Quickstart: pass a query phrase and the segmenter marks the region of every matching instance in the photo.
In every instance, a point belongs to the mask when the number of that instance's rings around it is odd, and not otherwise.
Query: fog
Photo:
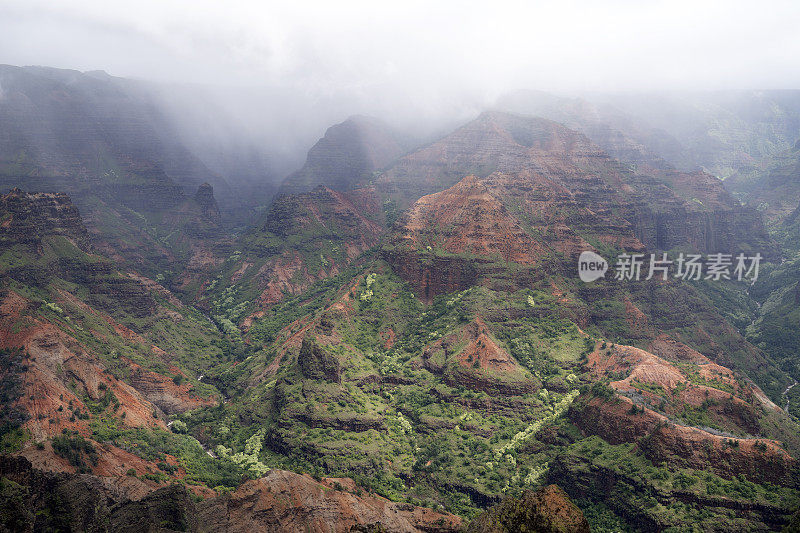
[[[0,63],[105,71],[111,75],[157,82],[179,117],[195,98],[209,98],[231,121],[223,128],[261,144],[269,143],[276,155],[275,172],[285,172],[329,125],[355,113],[373,114],[424,136],[469,117],[507,93],[527,89],[573,94],[589,91],[625,91],[799,88],[800,84],[800,41],[797,37],[800,7],[796,1],[680,1],[440,2],[319,2],[285,3],[145,0],[136,2],[24,0],[4,0],[0,2]]]

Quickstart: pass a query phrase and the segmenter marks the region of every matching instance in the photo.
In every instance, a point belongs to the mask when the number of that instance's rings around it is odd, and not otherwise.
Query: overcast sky
[[[330,125],[355,112],[376,115],[408,129],[437,123],[442,130],[474,116],[504,93],[522,89],[568,92],[604,90],[800,88],[800,1],[600,0],[531,2],[406,0],[389,4],[381,1],[267,2],[224,0],[0,0],[0,63],[50,66],[83,70],[104,70],[112,75],[166,82],[245,86],[255,98],[242,98],[241,92],[219,91],[219,100],[259,142],[284,143],[286,153],[299,154]]]
[[[20,65],[35,64],[87,70],[102,69],[114,75],[162,80],[285,86],[322,94],[327,92],[370,93],[384,91],[421,96],[464,93],[487,95],[520,88],[562,89],[743,88],[800,88],[800,1],[645,1],[463,2],[405,1],[388,4],[379,1],[269,2],[142,0],[121,2],[105,0],[0,0],[0,62]]]

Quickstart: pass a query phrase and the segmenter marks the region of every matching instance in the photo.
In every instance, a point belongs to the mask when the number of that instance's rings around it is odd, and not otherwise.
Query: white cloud
[[[800,21],[800,5],[795,1],[641,1],[635,0],[524,2],[409,1],[389,3],[372,1],[278,2],[195,0],[141,0],[135,3],[104,0],[6,0],[0,3],[0,63],[36,64],[84,70],[103,69],[114,75],[158,80],[261,86],[270,94],[293,95],[296,101],[328,106],[327,115],[337,115],[331,103],[341,106],[341,117],[353,112],[438,117],[464,116],[509,90],[531,88],[555,91],[750,88],[799,88],[800,80],[800,40],[795,37]]]
[[[795,36],[800,8],[796,2],[625,1],[495,2],[305,2],[285,3],[145,0],[132,3],[86,0],[58,3],[47,0],[10,0],[0,5],[0,60],[11,63],[35,63],[86,69],[106,69],[117,75],[179,80],[292,85],[304,90],[367,92],[392,88],[422,95],[444,91],[490,93],[511,88],[528,87],[584,89],[676,87],[769,86],[797,86],[799,41]]]

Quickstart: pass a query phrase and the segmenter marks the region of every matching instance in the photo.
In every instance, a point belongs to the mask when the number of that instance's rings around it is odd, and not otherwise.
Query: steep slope
[[[187,280],[223,334],[153,281],[119,271],[76,250],[58,222],[35,244],[13,242],[7,256],[9,286],[29,303],[8,300],[10,322],[1,329],[24,334],[46,322],[67,335],[43,363],[24,352],[9,358],[8,372],[22,377],[54,360],[47,378],[64,385],[58,362],[73,375],[88,375],[78,361],[94,364],[90,372],[119,398],[130,386],[152,417],[127,425],[115,412],[114,401],[76,380],[75,387],[90,417],[75,416],[75,433],[53,436],[14,386],[5,442],[43,469],[96,469],[92,457],[118,457],[106,471],[116,474],[129,465],[148,483],[181,478],[202,495],[216,486],[238,489],[206,520],[219,526],[229,516],[251,527],[273,523],[315,524],[319,513],[366,527],[387,510],[408,522],[414,504],[472,517],[504,498],[560,479],[591,525],[608,520],[654,530],[694,521],[705,527],[777,528],[786,523],[800,500],[796,479],[797,424],[774,403],[792,381],[727,321],[742,285],[705,286],[676,280],[623,283],[607,279],[585,284],[575,277],[575,256],[584,249],[598,250],[611,260],[617,253],[671,248],[732,251],[769,244],[712,177],[675,172],[637,173],[613,159],[582,135],[547,120],[489,113],[441,141],[405,157],[377,177],[374,186],[337,192],[327,186],[277,199],[260,223],[234,243],[213,281]],[[330,483],[335,493],[283,470],[344,478],[397,503],[352,498],[339,492],[351,482],[341,478]],[[205,187],[194,200],[203,216],[215,216]],[[25,434],[41,427],[47,440],[40,450]],[[449,527],[446,514],[422,523],[429,529]],[[324,500],[321,506],[287,504],[289,498]],[[74,220],[72,209],[44,209],[44,220],[61,210]],[[209,403],[184,410],[192,397]],[[190,382],[179,399],[166,381],[180,388]],[[117,357],[100,349],[103,343],[114,345]],[[271,482],[287,492],[276,498]],[[38,421],[20,420],[30,410]],[[353,519],[342,506],[359,509]],[[30,315],[31,301],[43,313]],[[71,337],[85,352],[69,345]]]
[[[635,237],[650,249],[667,249],[687,245],[702,251],[718,251],[738,248],[761,249],[775,256],[774,245],[770,243],[757,213],[742,207],[725,190],[720,181],[703,173],[686,174],[672,170],[643,169],[634,171],[616,161],[581,134],[543,119],[492,112],[482,114],[479,118],[432,145],[405,156],[378,177],[375,183],[378,191],[394,199],[403,207],[410,205],[418,197],[448,188],[470,174],[483,178],[495,172],[540,183],[546,194],[557,194],[596,213],[595,218],[617,213],[615,224],[628,223]]]
[[[370,117],[355,116],[328,129],[325,135],[309,151],[303,168],[286,178],[279,194],[259,221],[236,242],[233,250],[205,248],[205,262],[219,273],[209,284],[202,285],[209,268],[194,269],[191,263],[176,285],[183,292],[189,293],[220,319],[229,320],[233,327],[249,327],[253,315],[259,315],[286,295],[300,293],[316,281],[337,274],[365,251],[376,244],[385,227],[387,216],[396,216],[369,184],[375,172],[404,152],[406,140],[383,123]]]
[[[494,112],[485,114],[436,143],[405,156],[375,178],[375,186],[340,192],[318,187],[311,193],[284,196],[276,201],[261,224],[241,240],[236,252],[222,266],[222,275],[212,288],[209,300],[229,300],[230,308],[241,306],[243,311],[230,318],[238,326],[246,325],[243,320],[280,300],[285,293],[296,293],[314,281],[336,273],[377,240],[378,235],[399,220],[405,235],[394,234],[384,251],[405,278],[442,286],[428,291],[424,297],[467,286],[487,268],[502,278],[503,260],[524,264],[530,275],[546,263],[552,273],[573,260],[580,251],[592,246],[667,250],[680,247],[707,252],[759,251],[770,258],[776,254],[756,212],[740,207],[715,178],[702,173],[686,174],[667,168],[647,168],[638,174],[609,156],[581,134],[546,120]],[[461,264],[446,270],[453,275],[448,279],[431,279],[430,268],[408,256],[408,250],[425,251],[429,246],[433,260]],[[305,214],[309,203],[319,202],[322,213],[311,214],[311,220],[345,215],[349,208],[359,224],[331,222],[325,230],[308,223]],[[334,150],[328,141],[310,152],[309,159],[322,169],[328,160],[317,153]],[[492,240],[491,249],[475,254],[473,248]],[[430,191],[413,209],[401,217],[402,210]],[[433,242],[428,233],[447,234],[444,241]],[[340,200],[351,205],[333,208]],[[331,168],[344,169],[336,159]],[[286,242],[296,250],[287,253]],[[436,246],[447,253],[437,255]],[[311,243],[321,250],[311,252]]]
[[[592,247],[591,242],[637,250],[644,248],[626,221],[616,217],[608,209],[587,207],[562,185],[538,176],[495,173],[483,179],[469,176],[447,190],[421,198],[399,219],[389,240],[382,248],[382,253],[401,276],[416,286],[423,297],[429,300],[435,295],[466,288],[476,282],[499,283],[514,286],[530,285],[532,280],[564,270],[581,251]],[[610,190],[600,185],[596,204],[601,204],[602,193],[611,194]],[[509,267],[515,264],[514,279],[508,279]]]
[[[361,189],[344,192],[338,192],[323,186],[319,186],[312,191],[302,194],[278,196],[260,223],[239,239],[232,254],[220,264],[216,278],[198,290],[197,298],[201,305],[210,309],[214,315],[246,328],[250,321],[247,317],[260,314],[286,296],[302,292],[314,282],[338,274],[364,252],[375,245],[383,231],[381,221],[383,214],[373,189]]]
[[[345,532],[362,529],[409,533],[425,531],[442,533],[459,531],[461,523],[458,517],[424,508],[396,504],[370,494],[354,494],[355,486],[342,487],[351,480],[328,479],[320,481],[290,472],[275,470],[259,480],[246,482],[235,491],[197,502],[185,487],[175,484],[157,490],[130,476],[112,479],[85,475],[56,475],[35,470],[25,460],[2,458],[0,462],[0,492],[4,501],[0,522],[8,530],[37,530],[55,528],[96,532],[157,530],[204,532],[231,532],[262,530],[288,533],[302,530],[314,532],[330,531]]]
[[[768,267],[761,278],[750,288],[749,295],[759,303],[756,314],[746,327],[746,335],[748,340],[769,355],[775,364],[795,380],[800,379],[800,368],[796,357],[800,344],[800,313],[798,292],[800,285],[798,249],[790,244],[785,252],[787,259],[780,264]],[[779,402],[793,414],[797,413],[800,406],[800,395],[792,381],[783,392]]]
[[[395,159],[407,151],[401,136],[379,120],[364,116],[354,116],[341,123],[330,127],[325,134],[309,151],[304,167],[287,177],[282,184],[280,193],[303,193],[321,185],[337,191],[346,191],[366,185],[373,177],[373,172],[382,169]]]
[[[211,460],[194,439],[168,432],[169,415],[219,403],[217,390],[193,378],[226,358],[231,346],[203,316],[184,305],[157,283],[134,273],[119,271],[108,259],[86,252],[87,231],[67,195],[46,193],[29,194],[16,190],[0,198],[2,218],[0,321],[0,342],[4,388],[3,449],[24,455],[41,468],[58,471],[88,471],[103,475],[122,475],[129,471],[159,482],[171,475],[188,476],[201,480],[222,479],[217,473],[204,472]],[[156,451],[152,445],[157,440],[162,443]]]
[[[788,379],[758,350],[742,341],[741,335],[720,316],[720,302],[703,293],[709,287],[667,282],[650,282],[623,286],[602,280],[592,285],[575,284],[575,262],[580,251],[594,249],[613,257],[621,250],[632,252],[661,248],[658,241],[708,250],[690,228],[704,218],[677,217],[675,212],[670,229],[656,230],[657,239],[638,238],[640,231],[620,213],[646,210],[592,175],[584,175],[579,168],[568,167],[569,173],[527,173],[496,172],[484,177],[468,176],[447,190],[420,198],[400,219],[380,250],[383,256],[423,299],[430,302],[436,295],[462,290],[477,284],[497,290],[516,290],[552,282],[562,292],[574,291],[572,317],[583,327],[594,323],[607,333],[613,331],[623,339],[652,340],[665,332],[678,334],[681,341],[704,346],[709,356],[725,365],[736,365],[750,374],[777,400],[780,384]],[[724,204],[727,198],[717,187],[706,195],[708,204]],[[749,246],[747,242],[738,242],[729,236],[725,239],[732,248]],[[774,245],[763,235],[755,240],[774,250]],[[664,310],[664,302],[669,302],[684,313]],[[741,237],[749,240],[742,220]],[[756,217],[755,231],[764,232]],[[570,160],[568,155],[561,163],[566,166]],[[737,292],[735,286],[721,290]],[[618,326],[625,322],[624,334]],[[607,156],[599,156],[604,164]]]
[[[764,397],[760,391],[735,376],[729,369],[715,365],[693,350],[671,351],[671,361],[635,348],[604,343],[588,356],[588,367],[595,376],[612,380],[609,387],[600,382],[571,406],[569,418],[586,435],[598,435],[568,446],[551,467],[550,479],[560,481],[571,497],[593,502],[591,508],[609,509],[643,530],[677,528],[688,519],[708,531],[727,531],[731,529],[772,530],[785,526],[795,506],[797,461],[786,449],[796,450],[797,438],[787,414]],[[747,504],[739,498],[747,492]]]
[[[584,98],[568,98],[537,91],[521,91],[500,97],[496,105],[500,109],[513,113],[543,117],[555,121],[584,134],[613,157],[623,162],[643,168],[667,170],[674,168],[670,161],[679,161],[685,154],[685,147],[676,139],[662,130],[657,130],[607,104],[595,104]]]
[[[18,526],[55,527],[63,523],[75,528],[138,528],[144,520],[199,531],[240,531],[263,527],[284,532],[306,527],[314,531],[328,530],[331,520],[341,532],[359,525],[394,531],[457,531],[461,522],[458,517],[366,495],[351,480],[335,479],[320,483],[307,476],[266,468],[259,460],[260,438],[248,439],[244,454],[231,454],[223,445],[215,453],[203,448],[198,438],[208,443],[209,435],[186,436],[187,425],[179,417],[220,408],[222,397],[203,377],[215,374],[214,367],[241,363],[241,344],[222,338],[209,322],[156,283],[133,273],[118,272],[106,259],[84,252],[87,232],[67,195],[45,193],[29,194],[16,190],[0,199],[2,226],[2,299],[0,303],[0,353],[3,403],[0,441],[3,453],[19,456],[1,458],[3,502],[2,519]],[[215,496],[211,487],[237,489],[197,505],[189,493],[207,498]],[[214,206],[201,196],[199,202],[211,211]],[[257,457],[244,464],[237,456]],[[177,482],[189,488],[160,486]],[[77,505],[63,502],[67,493]]]
[[[207,250],[221,235],[220,212],[208,211],[198,204],[196,195],[209,196],[214,189],[221,198],[226,217],[232,208],[242,205],[223,178],[212,172],[181,143],[175,125],[164,115],[151,91],[144,85],[103,74],[43,68],[0,66],[0,76],[3,92],[0,102],[0,189],[18,187],[28,190],[69,193],[82,212],[94,243],[106,255],[153,276],[166,271],[181,271],[202,246]]]
[[[193,196],[184,198],[172,208],[151,210],[146,209],[134,210],[109,200],[92,196],[86,197],[80,202],[82,216],[89,231],[93,248],[119,263],[153,277],[160,275],[165,277],[164,284],[178,289],[177,279],[184,275],[199,272],[208,275],[210,268],[218,264],[219,258],[229,246],[230,239],[222,224],[211,187],[205,184],[200,186]]]
[[[758,313],[747,327],[747,336],[750,341],[768,353],[779,366],[796,380],[800,377],[796,354],[800,345],[800,315],[796,296],[799,278],[797,274],[800,263],[800,144],[796,144],[791,149],[763,160],[759,164],[738,173],[725,181],[726,187],[748,204],[762,212],[768,223],[769,231],[782,246],[783,261],[779,264],[767,266],[763,275],[748,293],[758,304]],[[800,397],[793,388],[786,391],[785,398],[780,399],[796,414]]]
[[[800,205],[800,142],[789,149],[773,156],[765,159],[759,163],[734,175],[725,181],[726,187],[749,204],[764,212],[770,221],[782,221],[788,218]]]
[[[0,70],[3,95],[0,105],[2,149],[3,186],[19,185],[74,193],[89,189],[101,196],[112,195],[126,205],[135,209],[145,206],[171,207],[185,194],[192,193],[202,182],[210,182],[220,190],[229,186],[219,177],[212,174],[189,151],[173,140],[175,134],[143,89],[130,82],[100,73],[84,73],[40,67],[19,67],[3,66]]]

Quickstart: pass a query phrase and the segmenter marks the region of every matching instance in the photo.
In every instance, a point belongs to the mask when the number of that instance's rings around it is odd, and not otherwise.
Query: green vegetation
[[[24,351],[17,349],[0,349],[0,453],[13,452],[19,450],[29,438],[29,434],[21,425],[28,420],[29,415],[21,409],[15,405],[22,393],[20,374],[27,369]]]
[[[413,295],[408,286],[393,275],[385,263],[374,261],[338,277],[317,283],[301,296],[281,303],[252,325],[249,338],[278,344],[312,320],[315,332],[343,339],[340,344],[324,346],[341,364],[342,383],[308,380],[286,353],[278,375],[246,390],[242,382],[263,371],[276,355],[253,354],[212,380],[224,379],[230,390],[243,391],[236,403],[196,412],[185,418],[191,434],[203,434],[220,457],[244,465],[259,463],[271,468],[288,468],[326,476],[350,476],[365,487],[392,499],[439,504],[470,517],[479,511],[476,494],[497,494],[536,485],[545,479],[551,455],[528,451],[538,431],[557,422],[577,394],[581,361],[595,344],[585,339],[571,322],[551,316],[559,307],[548,293],[526,290],[510,295],[478,287],[438,298],[425,307]],[[496,341],[536,374],[549,378],[558,389],[520,397],[526,408],[493,412],[491,396],[482,391],[445,384],[442,375],[425,368],[419,356],[432,344],[447,338],[454,355],[465,346],[458,338],[465,326],[478,314],[497,335]],[[332,305],[353,285],[346,280],[358,280],[346,313]],[[502,318],[507,309],[522,310],[527,316],[516,325]],[[269,446],[254,454],[251,444],[256,436],[267,434]],[[456,360],[431,353],[431,361],[448,369]],[[249,429],[236,422],[242,418],[260,421]],[[497,375],[492,378],[514,383],[516,375]],[[391,380],[377,385],[371,375]],[[522,354],[536,354],[526,361]]]
[[[57,372],[84,406],[63,405],[56,415],[91,428],[91,441],[69,431],[52,439],[53,451],[83,472],[90,471],[105,447],[114,445],[152,463],[140,477],[166,484],[180,474],[182,481],[227,491],[276,467],[321,476],[351,477],[363,488],[393,500],[442,508],[469,518],[497,499],[556,481],[574,495],[597,531],[620,531],[630,522],[668,529],[692,522],[704,529],[723,519],[735,529],[746,522],[721,500],[779,507],[778,514],[799,504],[797,490],[652,462],[643,450],[650,441],[612,445],[597,437],[586,437],[574,424],[589,400],[622,401],[608,383],[632,374],[629,365],[602,369],[603,358],[615,354],[615,342],[650,349],[660,335],[737,366],[737,380],[702,372],[697,362],[678,364],[687,379],[670,391],[650,377],[630,380],[634,404],[619,411],[636,423],[646,422],[645,406],[655,405],[674,422],[722,431],[727,436],[751,432],[782,440],[790,451],[798,449],[798,437],[789,435],[796,427],[781,413],[757,409],[755,395],[744,396],[749,376],[775,400],[786,387],[796,361],[775,346],[792,346],[793,293],[753,286],[767,296],[758,321],[755,300],[729,285],[648,282],[624,287],[602,279],[589,286],[564,275],[556,265],[567,258],[548,250],[540,266],[518,265],[499,257],[446,251],[436,236],[453,228],[429,228],[412,250],[387,243],[354,259],[343,235],[354,230],[332,216],[335,205],[309,205],[304,197],[279,200],[263,222],[234,241],[209,279],[188,281],[183,303],[164,290],[140,282],[102,258],[84,253],[67,238],[47,236],[38,248],[17,244],[2,250],[3,288],[17,292],[29,302],[14,328],[22,329],[34,321],[51,324],[99,363],[106,372],[94,391],[62,367]],[[2,351],[0,446],[5,453],[26,446],[25,416],[12,407],[20,397],[17,376],[25,370],[23,353]],[[454,280],[462,268],[476,278],[469,288],[421,300],[385,259],[397,251],[414,252],[421,268],[449,260],[441,285],[465,286]],[[158,373],[165,384],[145,428],[125,425],[124,388],[112,387],[115,378],[151,393],[142,377],[148,371]],[[168,224],[151,215],[128,211],[124,215],[146,221],[144,232],[161,244],[175,243],[178,255],[189,253],[188,243],[162,231]],[[162,391],[218,400],[188,412],[159,402]],[[519,205],[511,205],[525,231],[543,240],[556,238]],[[683,404],[680,394],[696,391],[700,384],[730,394],[730,400],[710,399]],[[276,305],[263,304],[267,279],[286,293]],[[739,332],[750,324],[749,338],[776,355],[777,364],[744,342]],[[161,283],[183,283],[180,276],[147,261]],[[584,236],[610,258],[621,250],[592,235]],[[400,214],[395,202],[386,201],[383,215],[391,222]],[[771,283],[784,283],[788,274],[774,269]],[[171,421],[166,431],[152,423],[158,416]],[[728,439],[726,452],[740,452],[738,440]],[[16,494],[13,485],[0,485],[0,491]]]
[[[0,477],[0,523],[10,531],[23,531],[28,524],[32,523],[33,518],[33,514],[30,508],[30,496],[26,488],[5,477]]]
[[[740,477],[725,479],[710,472],[678,468],[653,464],[636,449],[634,444],[611,445],[595,436],[568,446],[558,460],[558,473],[568,493],[580,486],[585,496],[577,502],[586,512],[590,522],[600,521],[602,530],[620,517],[643,527],[647,524],[659,524],[668,531],[679,531],[689,522],[703,529],[722,523],[734,528],[748,528],[748,521],[771,520],[770,515],[745,517],[732,512],[725,502],[730,500],[748,502],[785,509],[794,509],[800,502],[800,492],[793,488],[779,486],[769,483],[757,484]],[[704,504],[699,506],[687,505],[673,495],[676,491],[688,495]],[[611,489],[601,481],[612,474],[617,481]],[[718,504],[716,498],[722,498]]]
[[[632,379],[630,383],[635,388],[643,391],[647,391],[654,394],[658,396],[666,396],[666,393],[663,387],[657,383],[645,382],[636,379]]]
[[[94,446],[80,435],[76,433],[71,433],[66,430],[63,434],[53,437],[52,442],[53,449],[56,454],[67,459],[70,464],[78,468],[79,472],[86,473],[91,472],[91,466],[97,465],[98,457],[97,451]]]
[[[186,470],[185,482],[192,484],[203,484],[209,487],[234,487],[248,477],[247,472],[232,462],[211,457],[198,441],[190,435],[178,434],[157,429],[132,428],[122,427],[116,418],[100,417],[91,420],[92,438],[98,442],[108,442],[154,463],[165,462],[167,453],[177,459],[179,465]]]

